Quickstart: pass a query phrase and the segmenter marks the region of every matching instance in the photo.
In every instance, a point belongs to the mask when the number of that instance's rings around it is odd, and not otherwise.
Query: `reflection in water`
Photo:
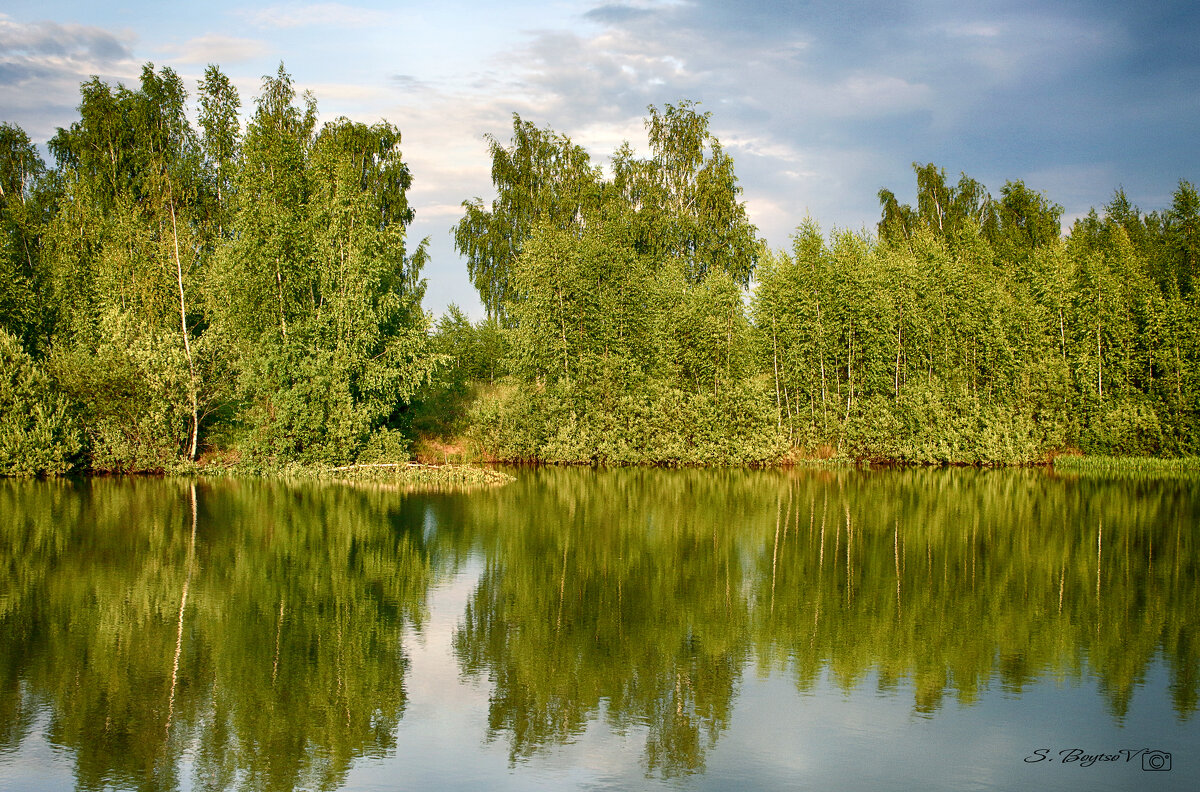
[[[252,789],[337,788],[356,757],[391,751],[405,701],[400,633],[404,623],[418,623],[430,570],[414,538],[393,526],[386,503],[353,489],[310,489],[224,482],[196,487],[196,532],[192,533],[192,484],[151,480],[115,481],[99,479],[84,483],[0,484],[0,512],[16,517],[3,526],[4,569],[0,669],[0,750],[13,748],[29,732],[37,707],[49,709],[48,740],[74,754],[78,788],[175,789],[183,753],[192,752],[197,786],[216,790],[239,786]]]
[[[848,691],[874,678],[887,695],[913,696],[914,712],[933,719],[947,697],[970,705],[994,689],[1024,696],[1036,680],[1097,678],[1114,721],[1121,722],[1150,667],[1160,662],[1168,669],[1170,702],[1181,721],[1196,711],[1198,682],[1197,502],[1189,480],[1063,479],[1037,471],[605,471],[547,469],[523,472],[512,486],[466,494],[415,495],[365,488],[229,481],[95,480],[84,482],[0,482],[0,764],[38,728],[74,762],[78,788],[333,789],[343,784],[356,759],[393,756],[406,701],[404,632],[423,629],[429,587],[470,555],[484,568],[454,631],[454,652],[462,673],[489,684],[488,737],[505,745],[516,767],[548,747],[571,742],[598,719],[619,734],[644,735],[643,765],[651,776],[704,772],[714,744],[732,722],[744,674],[785,674],[804,692],[832,681]],[[462,752],[478,751],[479,734],[462,734]]]
[[[934,714],[947,694],[969,704],[994,684],[1016,693],[1043,676],[1078,679],[1086,673],[1098,675],[1112,715],[1121,720],[1150,663],[1161,653],[1170,670],[1173,706],[1182,719],[1198,706],[1196,503],[1186,480],[1131,486],[1118,481],[1057,479],[1038,471],[727,472],[618,470],[584,476],[577,471],[545,470],[445,518],[466,525],[482,540],[488,564],[456,639],[463,669],[489,678],[494,687],[489,720],[493,735],[507,738],[513,759],[570,739],[600,713],[618,730],[640,723],[648,727],[645,758],[649,771],[667,774],[702,770],[707,749],[726,726],[739,679],[750,657],[761,672],[790,671],[801,691],[811,689],[826,670],[846,691],[875,675],[885,691],[908,681],[917,713]]]

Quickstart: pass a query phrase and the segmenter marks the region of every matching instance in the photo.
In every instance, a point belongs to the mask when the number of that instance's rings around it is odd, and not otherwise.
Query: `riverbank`
[[[252,464],[237,462],[228,463],[209,460],[205,462],[185,464],[169,470],[160,471],[160,475],[208,478],[257,478],[287,480],[368,483],[418,489],[467,488],[498,486],[514,481],[515,477],[493,466],[474,464],[433,464],[416,461],[389,463],[372,463],[331,466],[292,463],[276,466]]]
[[[700,462],[662,461],[626,462],[622,461],[510,458],[489,454],[477,445],[458,440],[443,442],[424,440],[418,442],[415,461],[368,463],[335,466],[294,463],[274,465],[210,457],[194,463],[184,462],[166,469],[130,473],[122,471],[75,471],[72,475],[110,476],[135,475],[212,478],[257,478],[365,482],[426,488],[496,486],[515,481],[515,476],[499,468],[507,466],[689,468],[816,468],[926,468],[949,467],[1002,468],[1041,467],[1063,473],[1127,473],[1173,475],[1200,475],[1200,455],[1174,458],[1069,454],[1050,455],[1036,462],[929,463],[882,459],[854,459],[825,447],[813,452],[795,449],[770,461],[747,463],[733,460]]]
[[[1066,472],[1094,472],[1099,473],[1116,472],[1162,474],[1200,474],[1200,457],[1194,456],[1174,458],[1096,456],[1059,456],[1054,459],[1052,465],[1055,470]]]

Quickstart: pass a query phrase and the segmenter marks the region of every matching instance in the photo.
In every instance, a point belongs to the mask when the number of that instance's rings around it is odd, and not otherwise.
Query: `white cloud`
[[[463,216],[464,212],[461,203],[451,204],[420,204],[416,207],[420,215],[424,220],[441,219],[449,219],[451,223],[455,223]]]
[[[568,131],[573,142],[584,147],[591,153],[595,164],[603,167],[611,156],[624,143],[628,141],[638,156],[645,156],[649,149],[644,122],[640,116],[588,124]]]
[[[1004,28],[1001,24],[991,21],[968,22],[964,21],[957,21],[947,23],[941,26],[946,34],[955,37],[982,38],[995,38],[1001,36]]]
[[[365,123],[373,123],[380,120],[380,108],[384,107],[393,96],[392,92],[384,85],[324,82],[326,83],[307,83],[297,86],[300,91],[310,90],[316,98],[324,116],[330,115],[325,109],[331,106],[337,108],[335,115],[346,115],[357,121]]]
[[[223,65],[242,62],[257,59],[271,54],[273,48],[263,40],[212,34],[207,34],[188,40],[175,49],[165,49],[163,57],[168,61],[189,64],[200,64],[215,63]]]
[[[801,163],[804,159],[800,150],[790,143],[760,134],[748,134],[744,132],[739,132],[721,139],[725,147],[733,151],[739,151],[747,155],[768,158],[783,163]]]
[[[910,82],[894,76],[875,74],[856,74],[846,78],[830,92],[831,101],[826,109],[831,116],[877,116],[909,111],[931,105],[935,93],[928,85]]]
[[[318,26],[325,27],[352,28],[362,28],[380,25],[390,20],[391,15],[385,12],[337,3],[314,3],[316,4],[294,5],[281,4],[251,11],[242,12],[242,16],[255,26],[266,28],[285,28]]]
[[[134,36],[129,33],[116,34],[98,27],[50,22],[20,23],[0,13],[0,106],[9,120],[18,122],[35,141],[47,140],[58,127],[70,123],[73,108],[79,103],[79,86],[94,74],[105,80],[130,82],[137,79],[141,66],[132,57],[131,46]]]
[[[16,22],[6,15],[0,13],[0,56],[6,60],[19,57],[105,62],[129,58],[129,40],[132,35],[119,36],[101,28],[72,24],[60,24],[48,21],[29,23]]]

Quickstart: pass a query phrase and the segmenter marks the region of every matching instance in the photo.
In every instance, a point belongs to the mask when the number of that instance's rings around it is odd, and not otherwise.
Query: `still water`
[[[421,494],[380,487],[236,480],[0,481],[0,789],[28,790],[706,789],[1194,789],[1200,781],[1200,502],[1195,479],[1067,477],[1036,471],[702,471],[545,469],[518,471],[518,482],[500,488]]]

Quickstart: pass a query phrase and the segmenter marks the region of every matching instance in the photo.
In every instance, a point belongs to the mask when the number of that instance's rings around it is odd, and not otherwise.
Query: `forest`
[[[624,144],[603,167],[566,135],[514,116],[510,141],[487,137],[495,199],[467,199],[452,235],[487,314],[474,323],[455,305],[435,320],[422,306],[428,240],[409,240],[411,172],[401,156],[399,128],[340,119],[319,124],[315,96],[299,95],[284,67],[265,79],[243,126],[241,99],[225,73],[210,65],[192,101],[178,73],[147,63],[135,88],[90,79],[80,87],[79,118],[47,142],[53,166],[18,126],[0,128],[0,475],[184,471],[207,467],[257,469],[405,460],[434,449],[466,459],[606,464],[767,465],[818,459],[911,464],[1037,465],[1059,454],[1178,456],[1200,454],[1200,195],[1180,180],[1170,207],[1143,213],[1118,188],[1108,204],[1063,228],[1063,208],[1020,180],[1005,183],[996,196],[964,173],[956,182],[934,164],[915,163],[915,204],[881,188],[875,232],[825,231],[812,218],[798,218],[790,249],[771,250],[750,221],[731,159],[693,101],[647,109],[648,157]]]

